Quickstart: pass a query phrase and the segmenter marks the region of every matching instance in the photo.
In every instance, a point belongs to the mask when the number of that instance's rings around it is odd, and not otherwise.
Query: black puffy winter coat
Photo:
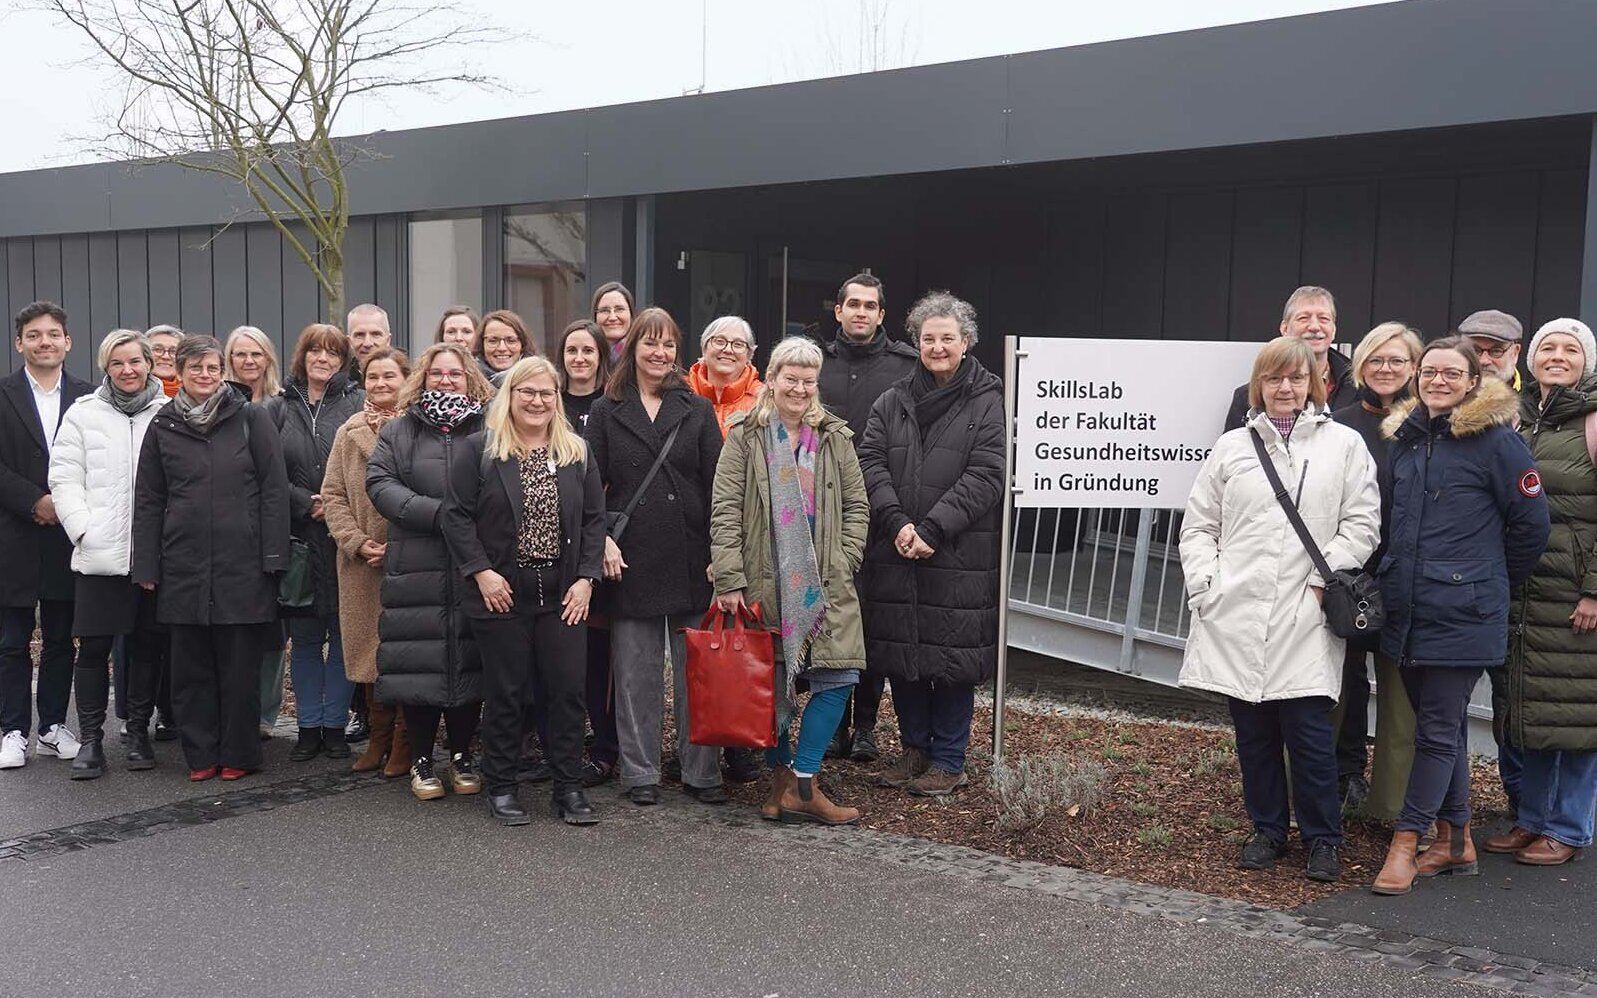
[[[854,343],[839,327],[833,340],[823,347],[825,359],[818,376],[821,401],[827,409],[847,421],[856,442],[862,440],[872,407],[889,388],[913,372],[919,363],[919,354],[913,346],[890,338],[885,328],[879,327],[872,339],[864,344]]]
[[[605,486],[608,512],[622,512],[639,488],[673,427],[681,426],[669,456],[635,508],[618,546],[627,565],[620,581],[601,586],[600,608],[609,615],[641,619],[691,611],[702,611],[710,604],[712,588],[708,578],[710,497],[723,440],[712,404],[685,387],[665,391],[657,415],[651,422],[635,386],[627,386],[622,402],[602,397],[591,410],[584,435]]]
[[[336,548],[324,522],[311,518],[312,497],[321,493],[328,457],[337,429],[364,405],[365,393],[342,372],[330,379],[319,403],[311,404],[306,387],[293,381],[265,404],[279,432],[289,484],[292,534],[307,544],[314,589],[316,614],[325,619],[336,619],[338,610]]]
[[[225,384],[225,395],[207,433],[189,426],[170,401],[154,417],[143,440],[136,476],[131,574],[134,582],[157,582],[157,616],[162,623],[201,626],[267,623],[277,618],[278,574],[287,569],[290,537],[288,485],[276,429],[269,415]]]
[[[922,432],[912,391],[915,373],[896,384],[875,403],[858,451],[872,510],[872,530],[861,579],[868,668],[894,679],[976,684],[994,676],[997,658],[999,564],[1005,451],[1003,382],[968,354],[956,376],[960,394],[955,404]],[[903,525],[911,523],[936,554],[925,560],[907,560],[899,555],[894,542]]]
[[[383,426],[368,466],[366,490],[375,508],[389,521],[379,632],[377,696],[382,702],[419,705],[456,706],[481,699],[481,666],[461,605],[461,580],[442,532],[442,510],[449,486],[450,464],[456,449],[463,446],[465,437],[483,428],[480,414],[469,418],[451,430],[431,423],[417,406]]]

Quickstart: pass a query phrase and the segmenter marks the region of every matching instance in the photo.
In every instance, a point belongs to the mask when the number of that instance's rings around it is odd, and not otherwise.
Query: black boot
[[[71,762],[70,775],[71,780],[85,780],[98,778],[104,774],[105,760],[103,749],[103,732],[100,728],[84,729],[79,752]]]
[[[322,743],[325,754],[330,758],[342,759],[351,757],[351,751],[343,728],[331,727],[322,729]]]
[[[519,800],[515,791],[502,794],[487,794],[487,807],[491,816],[501,824],[509,826],[520,826],[530,823],[530,817]]]
[[[551,809],[554,815],[566,823],[573,825],[587,825],[596,824],[598,819],[583,790],[570,790],[554,794]]]
[[[298,741],[289,756],[291,761],[301,762],[310,760],[322,752],[323,744],[323,730],[319,728],[308,728],[300,727],[298,735]]]
[[[128,723],[128,736],[125,760],[129,771],[140,771],[153,769],[156,765],[156,758],[149,732],[149,719],[132,718]]]

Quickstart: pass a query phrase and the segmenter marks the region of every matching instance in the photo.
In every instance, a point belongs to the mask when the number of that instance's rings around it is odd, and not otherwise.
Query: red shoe
[[[202,769],[195,769],[190,771],[189,778],[192,782],[202,782],[217,776],[220,770],[215,766]]]
[[[249,770],[226,767],[223,767],[220,772],[222,781],[235,781],[249,774]]]

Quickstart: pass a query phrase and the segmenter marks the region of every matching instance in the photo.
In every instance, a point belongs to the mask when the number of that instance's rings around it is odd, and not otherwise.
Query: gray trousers
[[[685,639],[676,629],[697,624],[702,615],[696,611],[664,617],[636,618],[611,618],[612,663],[619,751],[618,775],[622,787],[654,785],[660,782],[664,700],[664,665],[668,640],[673,676],[678,755],[684,784],[698,788],[720,786],[719,749],[712,746],[694,746],[687,742],[689,719],[685,670]]]

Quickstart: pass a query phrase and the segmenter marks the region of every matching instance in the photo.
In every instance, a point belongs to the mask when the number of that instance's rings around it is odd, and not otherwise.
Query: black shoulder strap
[[[623,512],[623,517],[629,519],[641,498],[656,476],[665,462],[682,426],[680,421],[668,435],[660,452]]]
[[[1320,575],[1322,581],[1329,582],[1333,573],[1314,539],[1302,519],[1267,452],[1261,435],[1256,427],[1250,426],[1249,430],[1256,453],[1277,499]]]

